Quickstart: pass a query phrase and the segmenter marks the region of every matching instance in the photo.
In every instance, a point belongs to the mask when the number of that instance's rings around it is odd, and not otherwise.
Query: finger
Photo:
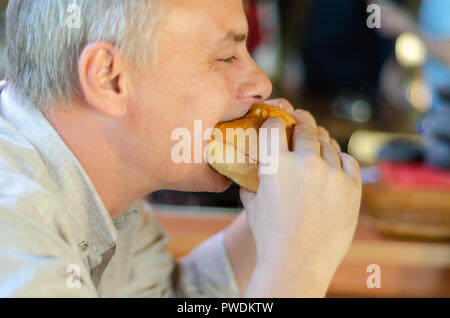
[[[320,156],[321,147],[317,136],[316,129],[310,126],[306,125],[299,124],[294,128],[293,137],[293,151],[297,153],[309,152],[313,152]]]
[[[337,152],[341,152],[342,149],[341,148],[339,144],[335,139],[331,138],[330,139],[330,144]]]
[[[337,154],[340,156],[343,170],[351,177],[360,183],[361,183],[361,175],[360,166],[357,160],[353,157],[352,156],[341,152]]]
[[[320,140],[327,144],[330,144],[330,136],[327,130],[324,128],[320,126],[318,126],[317,129],[317,133],[319,140]]]
[[[322,141],[320,141],[321,147],[321,154],[324,160],[330,165],[335,168],[340,169],[342,169],[340,156],[338,154],[329,144]]]
[[[294,108],[290,102],[285,99],[279,98],[281,99],[274,99],[266,101],[266,103],[280,108],[288,112],[288,113],[292,113],[294,112]]]
[[[316,121],[312,115],[308,111],[302,110],[296,110],[293,114],[294,118],[301,124],[313,127],[315,129],[317,128],[317,124]]]
[[[267,131],[261,135],[262,130],[260,132],[260,136],[267,137],[267,148],[269,151],[269,155],[273,152],[270,148],[272,144],[279,144],[281,148],[280,150],[285,151],[289,150],[288,146],[286,128],[286,124],[284,120],[278,117],[274,117],[267,119],[264,123],[261,128]],[[275,132],[272,130],[278,130],[278,134],[279,140],[275,141],[271,140],[277,135],[272,134]]]

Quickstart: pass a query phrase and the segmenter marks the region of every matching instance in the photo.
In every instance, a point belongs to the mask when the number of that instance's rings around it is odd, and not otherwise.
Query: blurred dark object
[[[224,207],[240,209],[243,208],[242,204],[239,198],[239,193],[240,187],[234,183],[228,190],[222,193],[199,193],[181,192],[164,190],[155,192],[148,196],[148,201],[155,204],[161,204],[183,206],[197,206],[220,207]]]
[[[254,1],[247,1],[245,7],[247,15],[248,22],[249,28],[249,34],[247,44],[248,49],[250,53],[253,53],[254,51],[260,43],[262,39],[258,15],[257,6]]]
[[[361,93],[373,97],[377,94],[379,75],[382,67],[393,49],[393,42],[378,35],[375,29],[368,28],[366,24],[367,18],[367,5],[365,1],[343,0],[339,1],[321,0],[316,0],[311,3],[312,7],[307,26],[307,33],[302,50],[306,72],[306,90],[326,92],[334,94],[338,94],[345,90]]]
[[[431,134],[434,138],[444,139],[448,142],[450,142],[450,108],[446,109],[443,109],[432,112],[426,117],[424,123],[427,134]]]
[[[335,99],[332,105],[334,115],[341,118],[358,123],[364,123],[368,122],[372,119],[373,111],[373,101],[361,94],[357,95],[350,94],[350,95],[343,94]]]
[[[426,160],[428,164],[435,167],[450,170],[450,107],[442,107],[430,112],[424,120],[423,126],[425,127],[424,136],[425,134],[426,148]],[[442,97],[448,98],[448,96],[442,95]]]
[[[421,125],[423,129],[422,133],[424,142],[401,139],[397,139],[390,142],[383,146],[378,155],[378,161],[387,160],[397,162],[419,162],[423,161],[432,167],[450,170],[450,107],[444,106],[430,111],[423,120]],[[440,89],[441,95],[445,102],[450,99],[449,89]]]
[[[358,130],[366,130],[414,133],[415,124],[424,115],[408,108],[400,107],[395,108],[386,101],[379,98],[381,72],[389,57],[393,57],[394,41],[383,37],[374,29],[368,28],[367,1],[344,0],[340,1],[324,0],[306,0],[302,1],[280,1],[283,44],[284,78],[282,93],[296,106],[310,111],[320,124],[326,128],[345,150],[352,134]],[[393,1],[406,6],[409,11],[415,12],[415,7],[408,5],[411,1]],[[291,80],[297,78],[291,73],[297,73],[298,80]],[[291,62],[296,58],[297,64]]]
[[[444,100],[446,103],[446,105],[450,105],[450,87],[448,86],[442,86],[437,89],[438,91],[438,93],[442,100]]]
[[[424,158],[424,154],[425,150],[424,145],[420,142],[413,141],[408,139],[394,139],[381,148],[380,152],[378,153],[377,160],[380,161],[405,162],[422,162]]]
[[[426,157],[426,161],[429,165],[437,168],[446,169],[450,170],[450,144],[449,140],[439,139],[435,138],[431,138],[427,143]]]

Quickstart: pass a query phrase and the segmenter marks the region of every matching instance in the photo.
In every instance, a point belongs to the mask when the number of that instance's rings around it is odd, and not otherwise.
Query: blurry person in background
[[[426,1],[422,1],[420,9],[419,20],[421,32],[419,34],[423,39],[428,49],[430,55],[424,69],[425,71],[425,78],[432,91],[432,108],[441,108],[445,107],[450,108],[450,18],[450,2],[443,0],[430,0]]]
[[[406,35],[413,43],[413,48],[424,46],[426,60],[418,61],[417,67],[422,67],[422,79],[425,84],[424,93],[430,96],[429,100],[422,111],[430,110],[418,127],[418,132],[424,136],[425,140],[422,156],[428,164],[438,168],[450,169],[450,18],[450,1],[444,0],[427,0],[420,2],[419,12],[417,21],[408,11],[387,1],[378,2],[382,7],[382,28],[378,30],[384,35],[395,40]],[[402,87],[399,66],[390,62],[386,67],[385,81],[382,85],[384,95],[396,106],[405,104],[404,91]],[[417,52],[409,52],[409,56],[414,56]],[[390,153],[385,149],[384,154]],[[416,144],[411,146],[417,148]]]
[[[301,49],[304,60],[306,76],[306,90],[324,92],[331,94],[341,94],[345,92],[352,94],[364,94],[371,99],[376,95],[378,88],[378,79],[379,73],[392,48],[392,43],[378,36],[376,30],[368,28],[366,24],[367,16],[367,5],[365,1],[346,0],[342,1],[317,0],[310,2],[310,15],[306,26],[307,34]]]
[[[449,104],[447,96],[450,89],[450,2],[445,0],[427,0],[420,3],[418,19],[417,20],[406,10],[399,6],[394,5],[391,1],[378,2],[382,7],[382,26],[379,30],[381,34],[395,40],[401,35],[408,33],[417,36],[424,44],[427,51],[427,59],[423,68],[426,82],[432,94],[432,108],[436,109]]]
[[[379,117],[380,109],[377,98],[379,89],[381,71],[393,48],[393,41],[380,36],[376,30],[367,26],[367,1],[344,0],[340,1],[322,0],[313,1],[281,1],[282,15],[281,22],[283,27],[284,49],[286,59],[291,65],[285,69],[285,76],[292,82],[293,72],[297,71],[300,84],[292,88],[288,85],[283,85],[289,88],[288,94],[295,96],[305,103],[313,113],[332,124],[338,122],[333,132],[339,134],[339,142],[344,146],[350,137],[351,132],[362,125],[372,122]],[[294,63],[294,55],[299,63]]]

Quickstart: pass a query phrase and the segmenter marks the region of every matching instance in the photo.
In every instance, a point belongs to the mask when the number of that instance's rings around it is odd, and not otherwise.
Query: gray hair
[[[59,102],[69,102],[81,92],[78,73],[78,61],[83,49],[92,42],[105,41],[114,45],[122,51],[128,59],[136,65],[148,63],[156,54],[156,28],[160,15],[157,11],[161,10],[160,0],[9,0],[6,17],[7,51],[7,85],[12,88],[18,97],[43,107]],[[78,10],[80,19],[78,25],[74,19],[72,9]]]

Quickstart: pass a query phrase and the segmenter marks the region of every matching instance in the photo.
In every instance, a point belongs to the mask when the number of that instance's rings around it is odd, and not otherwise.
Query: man
[[[181,261],[175,262],[166,249],[167,239],[153,215],[143,211],[138,199],[158,189],[220,192],[230,187],[230,181],[211,169],[206,163],[177,165],[171,161],[172,131],[181,126],[193,131],[194,120],[202,120],[204,129],[214,127],[218,122],[242,117],[254,102],[265,100],[271,93],[271,83],[250,57],[246,48],[247,25],[241,0],[87,1],[10,0],[7,13],[8,75],[1,97],[0,226],[0,296],[113,296],[130,297],[199,296],[222,297],[323,296],[351,241],[357,221],[360,199],[360,177],[357,161],[340,151],[324,129],[318,128],[310,114],[300,111],[293,113],[302,124],[295,129],[295,152],[288,152],[282,121],[278,119],[267,120],[265,128],[281,128],[280,168],[276,174],[262,175],[257,194],[242,190],[241,196],[246,209],[229,228],[210,239]],[[68,4],[78,3],[81,20],[77,29],[76,17],[66,24]],[[284,99],[271,102],[292,112],[292,107]]]

